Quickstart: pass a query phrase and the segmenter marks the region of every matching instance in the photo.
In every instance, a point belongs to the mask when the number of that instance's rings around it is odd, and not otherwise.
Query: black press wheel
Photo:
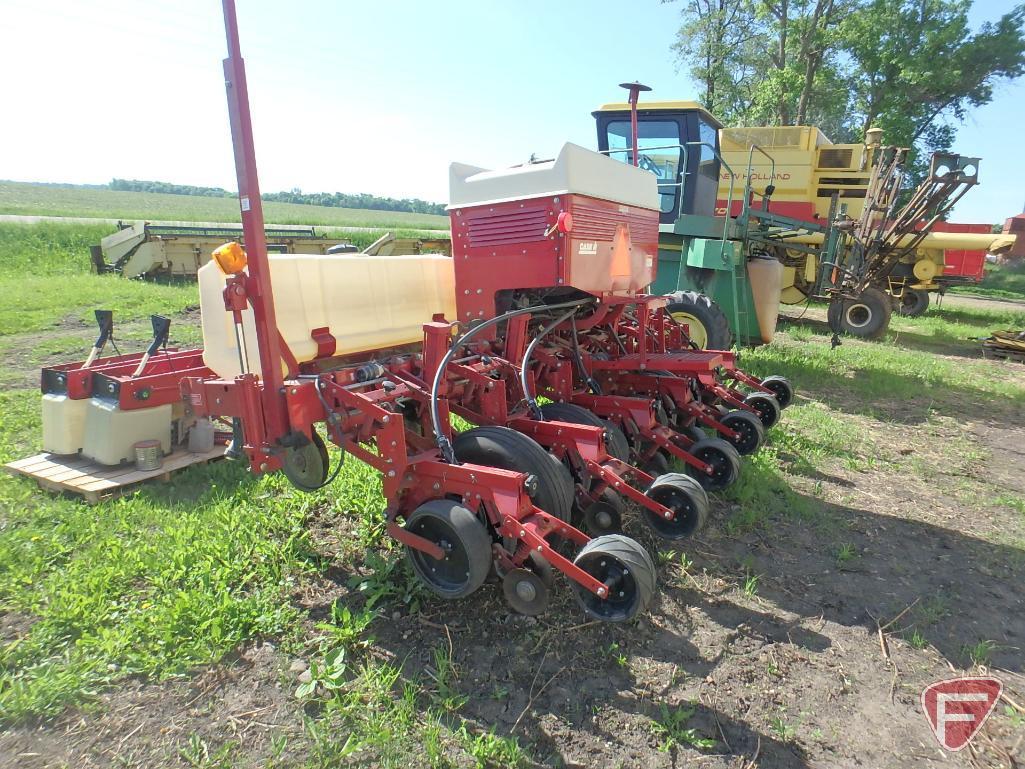
[[[779,422],[781,414],[780,404],[776,399],[774,395],[770,395],[762,392],[754,392],[749,394],[745,397],[744,402],[755,410],[765,429],[769,429]]]
[[[549,403],[541,406],[541,412],[546,419],[574,424],[600,427],[605,430],[605,436],[606,448],[609,456],[625,462],[629,462],[630,450],[629,443],[626,436],[620,428],[611,422],[578,405],[569,403]]]
[[[423,552],[407,546],[407,556],[414,571],[430,590],[442,598],[450,600],[465,597],[481,586],[488,575],[492,562],[491,538],[485,526],[469,509],[454,501],[441,499],[429,501],[416,509],[408,518],[405,529],[438,545],[444,552],[443,558],[438,560]]]
[[[584,531],[592,536],[597,536],[620,532],[626,505],[622,497],[610,488],[606,488],[599,496],[597,500],[588,505],[583,511],[582,522]]]
[[[648,552],[636,541],[620,534],[612,534],[594,538],[584,546],[574,560],[575,565],[605,585],[608,594],[604,597],[598,596],[574,582],[573,587],[578,600],[586,613],[599,620],[611,622],[622,622],[630,620],[646,609],[655,592],[656,570]]]
[[[282,470],[290,482],[297,488],[304,491],[314,491],[320,489],[327,479],[329,470],[329,457],[325,442],[314,429],[312,435],[312,440],[301,446],[286,447],[282,460]]]
[[[706,490],[713,491],[722,490],[736,481],[740,472],[740,459],[739,455],[732,445],[719,438],[709,438],[694,445],[689,450],[692,455],[712,467],[712,474],[703,473],[693,468],[689,468],[696,479]]]
[[[922,289],[905,288],[902,294],[899,307],[899,314],[905,317],[918,317],[925,313],[929,306],[929,293]]]
[[[564,521],[570,522],[574,493],[573,479],[566,467],[556,460],[530,437],[506,427],[486,426],[471,429],[458,435],[452,443],[458,461],[526,473],[535,477],[537,481],[536,490],[532,495],[534,505]]]
[[[667,519],[645,508],[641,510],[645,521],[659,537],[669,540],[681,540],[692,536],[704,526],[708,515],[708,499],[705,491],[698,482],[689,476],[679,473],[668,473],[657,478],[645,493],[650,498],[668,508],[674,513],[674,519]]]
[[[760,384],[771,391],[776,398],[781,409],[785,409],[792,404],[794,396],[794,390],[792,384],[785,377],[777,375],[771,375],[762,380]]]
[[[741,456],[754,453],[764,441],[765,429],[759,416],[745,410],[733,410],[720,420],[722,424],[738,434],[736,438],[722,437],[734,447]]]

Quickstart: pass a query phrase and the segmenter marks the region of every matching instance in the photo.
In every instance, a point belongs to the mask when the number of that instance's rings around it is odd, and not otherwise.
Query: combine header
[[[655,590],[655,565],[643,546],[620,533],[623,516],[631,505],[658,536],[680,542],[697,532],[708,518],[707,493],[730,485],[740,472],[739,454],[755,451],[794,393],[781,376],[758,380],[739,370],[732,353],[694,349],[685,329],[666,312],[667,298],[644,293],[657,271],[659,194],[651,173],[567,143],[554,160],[499,171],[454,164],[451,173],[452,255],[267,254],[244,72],[232,0],[224,0],[229,52],[225,70],[246,249],[233,242],[220,247],[199,271],[204,351],[165,351],[146,359],[116,361],[114,378],[94,360],[60,369],[90,393],[85,420],[71,420],[69,408],[49,411],[60,435],[96,425],[95,435],[71,437],[62,448],[107,443],[123,446],[128,423],[166,426],[171,441],[188,441],[192,432],[220,419],[233,422],[232,453],[246,456],[254,473],[281,471],[301,490],[316,490],[333,481],[346,453],[381,471],[388,534],[405,545],[412,568],[428,587],[444,599],[466,597],[497,571],[510,606],[528,615],[545,609],[555,571],[567,576],[585,612],[604,621],[626,621],[645,609]],[[321,431],[342,450],[333,469]],[[116,411],[121,421],[92,419],[91,411]],[[475,426],[454,430],[452,414]],[[688,472],[670,472],[669,461],[677,460]]]

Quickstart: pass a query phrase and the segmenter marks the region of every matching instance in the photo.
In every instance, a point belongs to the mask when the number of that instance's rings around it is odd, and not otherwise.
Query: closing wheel
[[[315,491],[322,487],[327,478],[329,469],[329,458],[326,446],[323,440],[317,432],[312,430],[312,440],[300,447],[287,447],[282,458],[282,470],[290,482],[297,488],[304,491]]]
[[[692,536],[704,526],[708,515],[708,499],[704,489],[692,477],[678,473],[668,473],[657,478],[645,493],[650,498],[668,508],[674,513],[674,519],[667,519],[646,508],[642,508],[643,517],[648,526],[661,537],[668,540],[680,540]]]
[[[779,422],[781,410],[779,403],[774,396],[761,392],[754,392],[749,394],[744,398],[744,402],[756,411],[765,429],[769,429]]]
[[[598,416],[589,410],[575,404],[567,403],[549,403],[541,406],[541,412],[546,419],[582,425],[601,427],[605,430],[605,439],[607,452],[611,457],[627,462],[630,454],[629,443],[623,431],[613,423]]]
[[[717,438],[709,438],[694,445],[689,450],[692,455],[713,468],[711,475],[691,469],[695,478],[707,490],[714,491],[723,489],[734,483],[739,476],[740,470],[740,458],[735,448],[724,440]]]
[[[666,296],[671,299],[666,308],[671,317],[679,323],[688,327],[688,336],[700,349],[721,350],[729,350],[734,342],[727,317],[718,304],[705,295],[694,291],[679,291]]]
[[[759,416],[743,410],[733,410],[720,419],[721,423],[738,434],[736,438],[722,437],[735,448],[740,455],[748,455],[754,453],[764,441],[765,429]]]
[[[514,568],[503,577],[503,593],[509,606],[517,613],[528,616],[536,616],[541,614],[548,608],[550,597],[549,588],[541,577],[532,570],[524,568]]]
[[[785,409],[792,404],[794,396],[794,389],[789,380],[782,376],[776,375],[772,375],[761,380],[760,384],[764,387],[768,389],[774,394],[781,409]]]
[[[905,288],[902,294],[899,307],[899,314],[905,317],[918,317],[925,313],[929,306],[929,293],[922,289]]]
[[[485,581],[492,563],[491,539],[485,526],[469,509],[451,500],[432,500],[418,507],[408,518],[404,529],[437,544],[444,552],[443,558],[438,560],[423,552],[407,546],[407,556],[414,571],[427,587],[442,598],[451,600],[464,597],[475,591]]]
[[[599,496],[598,500],[593,502],[583,510],[583,527],[586,533],[592,536],[598,536],[622,531],[622,521],[626,506],[621,496],[610,488],[606,488]]]
[[[584,611],[590,616],[603,621],[614,622],[628,621],[646,609],[655,592],[656,570],[648,553],[639,543],[623,535],[612,534],[594,538],[584,546],[574,560],[575,565],[606,586],[608,593],[604,598],[596,595],[574,582],[574,591]]]
[[[656,450],[652,457],[645,461],[640,467],[643,472],[654,477],[657,477],[670,471],[670,463],[668,459],[661,450]]]
[[[564,521],[570,521],[573,499],[573,480],[567,468],[556,460],[530,437],[506,427],[489,426],[475,428],[459,434],[452,443],[458,461],[526,473],[537,478],[537,487],[532,496],[535,505],[550,514]]]
[[[707,433],[700,427],[696,424],[692,424],[686,426],[678,427],[677,431],[689,438],[692,442],[697,442],[708,437]]]

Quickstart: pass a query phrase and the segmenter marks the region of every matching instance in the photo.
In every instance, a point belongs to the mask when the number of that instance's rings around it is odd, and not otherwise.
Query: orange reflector
[[[212,256],[215,261],[222,272],[227,275],[232,275],[240,273],[246,267],[247,261],[245,252],[238,242],[229,242],[219,247],[213,251]]]

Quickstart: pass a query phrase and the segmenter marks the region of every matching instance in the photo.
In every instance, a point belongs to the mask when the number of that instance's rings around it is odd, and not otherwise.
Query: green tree
[[[869,126],[883,127],[886,143],[929,150],[950,148],[958,125],[971,109],[990,102],[997,83],[1025,74],[1025,9],[1022,5],[973,33],[967,22],[968,0],[684,0],[681,26],[674,48],[680,62],[704,92],[705,105],[728,125],[817,125],[836,141],[858,140]]]

